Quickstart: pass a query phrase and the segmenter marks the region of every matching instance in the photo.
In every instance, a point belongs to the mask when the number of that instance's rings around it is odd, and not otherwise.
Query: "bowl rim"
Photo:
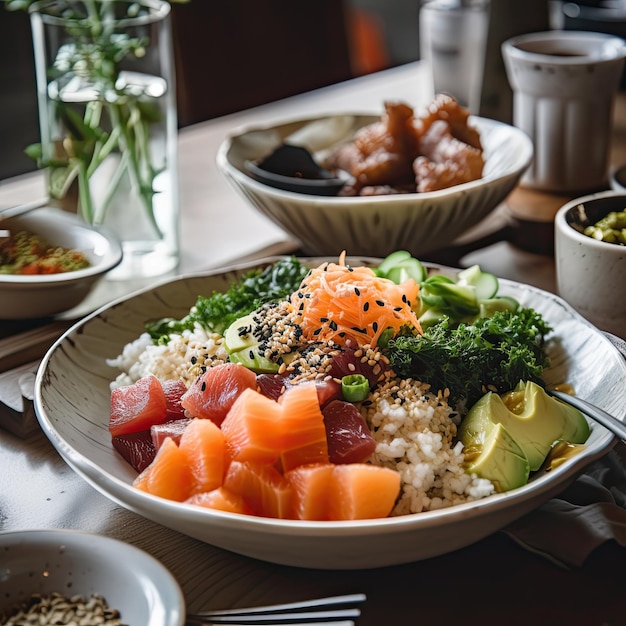
[[[486,184],[521,174],[528,168],[534,156],[534,149],[532,141],[526,132],[515,126],[489,118],[473,115],[469,116],[469,121],[487,128],[505,128],[514,134],[524,145],[517,152],[514,167],[496,176],[487,175],[478,179],[436,191],[368,196],[327,196],[302,193],[276,188],[258,181],[234,164],[228,156],[234,141],[249,133],[268,131],[290,125],[302,125],[322,119],[348,115],[357,118],[371,118],[373,122],[381,118],[381,112],[364,111],[338,110],[305,116],[292,117],[263,124],[255,123],[245,124],[231,130],[222,141],[216,154],[216,163],[221,172],[227,176],[231,176],[248,187],[274,197],[307,202],[312,206],[323,203],[354,204],[392,204],[400,199],[405,202],[424,201],[444,198],[455,192],[466,192],[482,187]]]
[[[622,198],[626,208],[626,190],[622,192],[615,190],[606,190],[572,199],[561,207],[557,212],[555,218],[555,239],[559,239],[559,233],[593,249],[608,251],[612,251],[616,254],[624,255],[626,247],[618,244],[595,239],[586,235],[575,228],[572,225],[567,219],[567,214],[579,205],[599,200],[614,198]]]
[[[45,204],[23,216],[18,216],[7,219],[16,221],[23,217],[34,216],[41,216],[42,221],[53,218],[66,221],[83,232],[93,233],[98,238],[100,242],[106,244],[106,252],[94,263],[90,263],[89,267],[60,273],[27,275],[19,274],[0,274],[0,288],[11,286],[60,286],[64,284],[76,282],[101,275],[109,271],[121,263],[123,256],[121,241],[109,230],[99,225],[91,225],[84,221],[74,214]],[[26,225],[23,230],[29,230]]]
[[[530,64],[538,62],[558,66],[586,66],[591,63],[595,65],[607,64],[626,57],[626,44],[623,39],[613,34],[585,31],[562,30],[558,31],[547,31],[517,35],[504,41],[501,46],[502,51],[520,60]],[[584,54],[577,56],[562,56],[530,50],[522,47],[527,44],[533,43],[542,44],[551,41],[559,45],[566,45],[573,41],[582,41],[602,44],[602,53]]]

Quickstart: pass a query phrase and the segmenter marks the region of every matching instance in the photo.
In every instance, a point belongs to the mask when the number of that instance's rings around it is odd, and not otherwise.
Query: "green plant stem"
[[[85,163],[82,159],[72,159],[75,163],[78,170],[78,184],[79,196],[80,210],[83,217],[88,223],[93,223],[94,210],[89,185],[89,178],[87,175],[87,169]]]
[[[127,151],[122,151],[118,165],[108,185],[108,191],[99,209],[94,214],[94,224],[101,224],[104,220],[106,212],[120,184],[127,167],[129,158],[129,155]]]
[[[149,185],[145,184],[142,180],[141,170],[139,162],[141,151],[137,146],[135,139],[135,135],[131,121],[133,117],[133,107],[129,104],[130,113],[128,122],[124,123],[122,117],[121,112],[124,105],[120,105],[110,104],[111,117],[113,125],[121,130],[123,141],[123,146],[129,157],[129,173],[131,180],[131,184],[135,187],[147,210],[147,214],[159,237],[162,237],[162,233],[156,221],[153,209],[153,198],[154,194],[152,186],[152,181],[150,178]],[[147,138],[144,137],[145,153],[149,159],[148,153]],[[137,109],[137,114],[141,115]]]

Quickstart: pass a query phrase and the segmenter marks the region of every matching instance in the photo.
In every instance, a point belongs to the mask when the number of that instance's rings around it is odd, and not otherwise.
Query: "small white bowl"
[[[31,530],[0,533],[0,614],[22,604],[34,594],[48,595],[56,592],[66,597],[78,595],[86,599],[95,594],[103,596],[110,608],[119,610],[123,624],[147,626],[183,626],[185,619],[185,603],[181,589],[171,573],[156,559],[134,546],[108,537],[71,530]]]
[[[3,220],[0,227],[14,232],[25,230],[41,237],[51,244],[82,251],[87,257],[91,265],[84,269],[57,274],[37,275],[0,274],[0,319],[21,319],[45,317],[71,309],[84,299],[104,274],[119,264],[122,259],[121,245],[114,235],[103,229],[91,226],[74,214],[51,207],[41,207],[29,213]]]
[[[300,241],[304,252],[309,255],[334,256],[344,250],[350,255],[383,257],[398,249],[408,250],[418,258],[428,252],[446,247],[489,214],[508,196],[531,161],[534,149],[530,140],[521,130],[497,121],[474,117],[469,122],[479,130],[486,160],[482,179],[431,192],[349,197],[313,195],[277,189],[254,179],[245,168],[246,161],[257,161],[268,155],[287,138],[307,127],[321,129],[315,139],[316,151],[321,154],[343,141],[351,139],[356,130],[377,120],[381,116],[346,113],[339,113],[312,119],[301,119],[268,126],[254,126],[236,130],[220,146],[217,157],[217,166],[235,190],[259,211]],[[328,128],[341,127],[341,136],[323,132],[321,122],[327,122]]]
[[[557,286],[558,294],[596,327],[626,339],[626,291],[623,286],[626,269],[626,246],[597,240],[580,232],[585,225],[593,224],[612,211],[626,210],[626,193],[606,191],[581,197],[568,202],[557,212],[555,220],[555,251]]]

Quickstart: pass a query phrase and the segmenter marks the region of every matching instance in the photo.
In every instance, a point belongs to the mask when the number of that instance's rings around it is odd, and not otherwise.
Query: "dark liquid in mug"
[[[585,56],[584,54],[573,52],[557,51],[559,52],[547,52],[543,53],[546,54],[550,56],[561,57],[576,57]]]

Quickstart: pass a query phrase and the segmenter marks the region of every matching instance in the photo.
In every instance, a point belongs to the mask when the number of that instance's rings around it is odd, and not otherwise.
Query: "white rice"
[[[391,515],[400,515],[438,509],[478,499],[492,494],[495,490],[491,482],[466,473],[463,467],[464,456],[461,442],[455,442],[456,430],[455,414],[444,398],[439,398],[429,391],[429,386],[413,380],[392,379],[377,389],[370,397],[371,403],[361,409],[377,443],[371,463],[397,470],[401,477],[401,495]]]
[[[172,334],[167,345],[154,345],[149,333],[144,333],[134,341],[124,346],[122,353],[116,358],[107,361],[108,365],[118,368],[121,372],[111,384],[111,388],[128,385],[149,374],[153,374],[162,381],[181,379],[189,386],[199,374],[203,366],[225,362],[227,356],[223,343],[223,338],[220,334],[209,333],[197,324],[193,330],[186,330],[179,334]]]

